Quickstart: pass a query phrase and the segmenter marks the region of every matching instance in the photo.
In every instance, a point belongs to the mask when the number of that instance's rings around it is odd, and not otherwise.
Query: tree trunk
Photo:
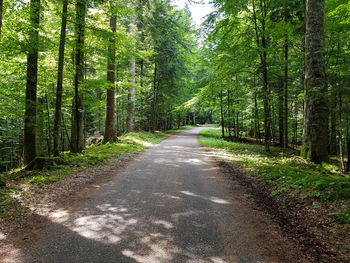
[[[47,118],[47,152],[49,157],[51,157],[51,151],[52,153],[51,146],[51,127],[50,122],[51,124],[50,113],[50,109],[48,97],[47,92],[45,95],[46,104]]]
[[[225,128],[224,121],[223,106],[223,94],[221,93],[223,93],[221,90],[220,95],[220,108],[221,120],[222,136],[223,140],[225,137]]]
[[[126,128],[127,132],[129,132],[134,131],[135,127],[135,54],[134,56],[135,48],[135,44],[133,44],[132,50],[132,54],[130,58],[130,84],[128,96],[127,113]],[[130,32],[132,37],[135,38],[136,30],[136,17],[134,14],[130,19]]]
[[[42,97],[38,97],[37,99],[37,103],[36,122],[36,152],[38,156],[45,156],[45,150],[46,150],[44,142],[44,137],[45,139],[44,132],[44,100]]]
[[[284,84],[282,80],[280,80],[278,86],[278,101],[279,115],[278,113],[279,121],[279,143],[280,147],[284,147],[284,116],[285,118],[284,111],[284,96],[283,88]]]
[[[1,34],[2,30],[1,32],[2,27],[3,15],[3,0],[0,0],[0,42],[1,40]]]
[[[260,126],[259,121],[260,123],[259,117],[259,113],[257,97],[257,92],[254,92],[254,107],[255,115],[254,113],[255,117],[255,128],[256,132],[255,130],[256,142],[259,143],[260,143]]]
[[[284,125],[283,147],[288,148],[288,68],[289,50],[289,46],[288,31],[285,35],[284,55],[284,113]],[[287,18],[284,19],[287,20]]]
[[[337,95],[335,90],[332,95],[331,101],[330,118],[330,127],[331,125],[329,140],[329,154],[332,155],[336,155],[337,153],[337,108]]]
[[[39,32],[40,10],[40,0],[31,0],[30,5],[30,18],[31,28],[29,34],[29,48],[27,56],[27,75],[26,94],[25,113],[24,136],[24,163],[27,164],[31,162],[36,156],[36,111],[37,89],[38,61],[38,54]]]
[[[82,92],[80,92],[80,87],[82,86],[84,79],[84,47],[85,27],[86,5],[86,0],[77,0],[76,7],[76,44],[75,67],[75,73],[74,88],[75,94],[73,106],[72,123],[72,133],[71,137],[72,145],[72,152],[79,153],[83,151],[84,145],[83,117],[83,101]]]
[[[115,100],[115,57],[116,59],[115,52],[115,35],[117,23],[116,16],[110,18],[110,28],[113,33],[111,36],[109,45],[108,50],[108,60],[107,81],[109,85],[107,90],[106,107],[106,118],[105,131],[104,138],[107,140],[114,136],[114,122]]]
[[[271,123],[269,96],[270,90],[269,92],[268,77],[267,59],[267,55],[266,48],[267,50],[266,32],[266,23],[265,19],[267,14],[266,8],[266,4],[264,0],[260,0],[261,17],[260,21],[261,25],[260,31],[258,28],[256,10],[255,4],[255,0],[252,0],[254,21],[257,46],[259,51],[260,61],[262,71],[263,87],[262,89],[263,93],[264,115],[264,136],[265,150],[269,152],[270,151],[271,127]],[[259,32],[261,32],[261,42],[260,39]]]
[[[59,156],[59,139],[61,119],[62,98],[63,90],[63,79],[64,61],[65,49],[66,37],[67,15],[68,4],[68,0],[63,0],[62,15],[61,27],[60,38],[59,53],[58,64],[57,79],[56,102],[55,112],[54,125],[54,156]]]
[[[306,37],[305,41],[306,55],[305,90],[306,109],[304,145],[303,144],[304,150],[313,162],[318,163],[328,160],[328,118],[327,95],[327,86],[325,78],[325,67],[323,51],[324,43],[324,0],[306,0]]]
[[[342,95],[339,90],[339,112],[338,118],[339,116],[338,134],[338,140],[339,150],[339,154],[341,165],[342,170],[344,171],[345,167],[344,163],[343,146],[343,142],[342,125],[342,109],[343,111],[342,102]]]

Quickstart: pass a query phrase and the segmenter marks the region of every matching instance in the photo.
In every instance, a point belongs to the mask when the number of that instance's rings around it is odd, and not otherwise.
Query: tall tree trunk
[[[259,113],[257,97],[257,93],[255,90],[254,95],[254,100],[255,116],[255,126],[256,132],[255,130],[256,134],[255,133],[256,137],[256,142],[259,143],[260,143],[260,126],[259,121],[260,123],[259,117]]]
[[[116,45],[115,36],[116,28],[117,24],[117,20],[115,16],[110,19],[110,28],[113,33],[111,36],[109,45],[108,50],[108,60],[107,81],[109,85],[107,90],[106,107],[106,118],[105,131],[104,138],[108,140],[109,139],[114,136],[114,122],[115,100],[115,57],[116,59],[115,52],[115,43]]]
[[[72,145],[72,152],[79,153],[83,151],[84,145],[83,117],[83,100],[82,93],[80,90],[84,80],[84,47],[85,27],[86,5],[86,0],[77,0],[76,5],[76,45],[75,66],[75,70],[74,89],[75,93],[73,106],[72,123],[72,133],[71,137]]]
[[[126,128],[127,132],[134,131],[135,127],[135,54],[134,56],[135,48],[135,44],[133,44],[133,48],[131,57],[130,58],[130,85],[128,94],[127,115]],[[136,30],[136,15],[133,15],[130,19],[130,32],[132,37],[135,38]]]
[[[59,53],[58,62],[57,81],[56,98],[56,102],[54,122],[54,156],[59,156],[59,138],[61,122],[61,117],[62,113],[61,112],[62,104],[63,82],[64,59],[65,52],[66,34],[67,18],[68,0],[63,0],[62,13],[61,27],[60,38]]]
[[[224,120],[223,105],[223,93],[221,90],[220,95],[220,107],[221,121],[222,137],[223,138],[225,138],[225,129]]]
[[[260,0],[261,17],[260,21],[261,25],[261,29],[259,30],[257,22],[257,17],[256,13],[255,0],[252,0],[253,10],[253,14],[255,29],[256,38],[257,46],[259,51],[260,61],[262,71],[263,87],[262,89],[263,93],[264,115],[264,136],[265,150],[269,152],[270,151],[271,129],[271,122],[270,109],[269,96],[270,90],[269,92],[268,77],[267,59],[267,55],[266,48],[267,50],[266,32],[266,23],[265,19],[267,15],[266,10],[267,9],[266,4],[264,0]],[[261,37],[259,36],[259,32],[261,32]]]
[[[285,118],[284,111],[284,96],[283,88],[284,84],[282,80],[280,80],[278,84],[278,103],[279,115],[278,113],[279,121],[279,143],[280,147],[284,147],[284,116]]]
[[[0,42],[1,40],[1,35],[3,16],[3,0],[0,0]]]
[[[330,119],[330,126],[329,147],[329,153],[332,155],[336,155],[337,153],[337,98],[337,93],[334,89],[331,100]]]
[[[30,18],[31,28],[29,34],[29,48],[27,56],[27,75],[26,94],[25,113],[24,136],[24,163],[27,164],[31,162],[36,156],[36,114],[37,86],[38,64],[39,23],[40,19],[40,0],[31,0],[30,5]]]
[[[284,112],[283,110],[284,116],[284,125],[283,147],[288,148],[288,69],[289,49],[289,45],[288,32],[286,32],[285,36],[284,55]],[[287,22],[287,13],[285,16],[285,22]]]
[[[50,107],[47,92],[45,95],[46,104],[47,118],[47,152],[49,157],[51,157],[51,151],[52,153],[51,146],[51,127],[50,122],[51,124],[50,113]]]
[[[36,122],[36,152],[38,156],[45,156],[46,150],[45,152],[46,149],[44,141],[45,136],[44,135],[44,101],[43,97],[38,97],[37,99],[37,103]]]
[[[304,153],[306,150],[312,162],[319,163],[328,160],[328,118],[327,95],[327,86],[325,76],[325,65],[323,52],[324,42],[324,0],[306,0],[306,37],[305,42],[306,54],[305,91],[306,89],[306,109],[304,146]]]
[[[345,168],[344,161],[343,146],[343,142],[342,125],[342,112],[343,108],[342,103],[342,95],[340,91],[339,90],[339,95],[338,93],[339,99],[339,109],[338,114],[339,119],[338,130],[338,140],[339,150],[339,154],[341,165],[341,167],[344,172]]]

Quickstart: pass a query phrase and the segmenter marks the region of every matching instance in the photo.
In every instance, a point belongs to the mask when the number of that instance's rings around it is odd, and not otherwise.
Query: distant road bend
[[[30,247],[21,251],[20,262],[39,263],[88,263],[92,262],[111,263],[133,263],[137,262],[148,263],[166,262],[231,263],[248,263],[301,262],[293,260],[293,252],[286,246],[286,242],[278,231],[270,231],[269,220],[263,213],[249,207],[244,200],[241,186],[224,176],[208,152],[204,151],[197,139],[198,133],[204,127],[198,127],[173,136],[140,155],[123,170],[107,183],[96,186],[96,190],[75,208],[56,211],[51,218],[53,222],[41,237]]]

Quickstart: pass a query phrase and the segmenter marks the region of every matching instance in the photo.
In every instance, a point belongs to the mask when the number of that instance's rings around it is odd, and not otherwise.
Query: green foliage
[[[200,143],[205,146],[224,150],[224,154],[219,154],[223,157],[240,165],[248,170],[250,175],[262,180],[277,188],[270,194],[273,196],[284,193],[290,195],[302,197],[305,199],[316,199],[321,202],[350,202],[350,178],[337,171],[334,166],[325,164],[321,165],[316,165],[299,158],[296,152],[292,151],[288,152],[283,152],[280,148],[272,147],[271,153],[267,153],[262,145],[248,144],[226,141],[220,138],[220,130],[213,128],[209,128],[201,131]],[[350,224],[350,220],[346,221],[346,213],[341,212],[339,219]]]
[[[62,178],[59,176],[53,176],[49,177],[41,176],[36,176],[32,178],[28,181],[31,184],[39,184],[41,185],[50,184],[58,181]]]

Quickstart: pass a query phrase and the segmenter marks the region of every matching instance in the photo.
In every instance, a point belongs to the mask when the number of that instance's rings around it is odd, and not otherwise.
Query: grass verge
[[[288,198],[296,198],[305,203],[312,204],[314,209],[325,207],[328,209],[328,216],[335,217],[340,223],[345,224],[350,228],[350,180],[349,176],[342,174],[336,166],[328,164],[317,165],[306,161],[298,156],[298,152],[290,150],[284,152],[281,148],[275,147],[271,147],[271,153],[267,153],[262,145],[238,143],[224,140],[220,138],[221,134],[220,130],[216,128],[208,128],[201,131],[201,135],[199,139],[200,143],[204,146],[215,149],[216,155],[224,161],[232,162],[247,170],[247,175],[255,180],[261,181],[271,186],[270,197],[279,196],[284,196]]]

